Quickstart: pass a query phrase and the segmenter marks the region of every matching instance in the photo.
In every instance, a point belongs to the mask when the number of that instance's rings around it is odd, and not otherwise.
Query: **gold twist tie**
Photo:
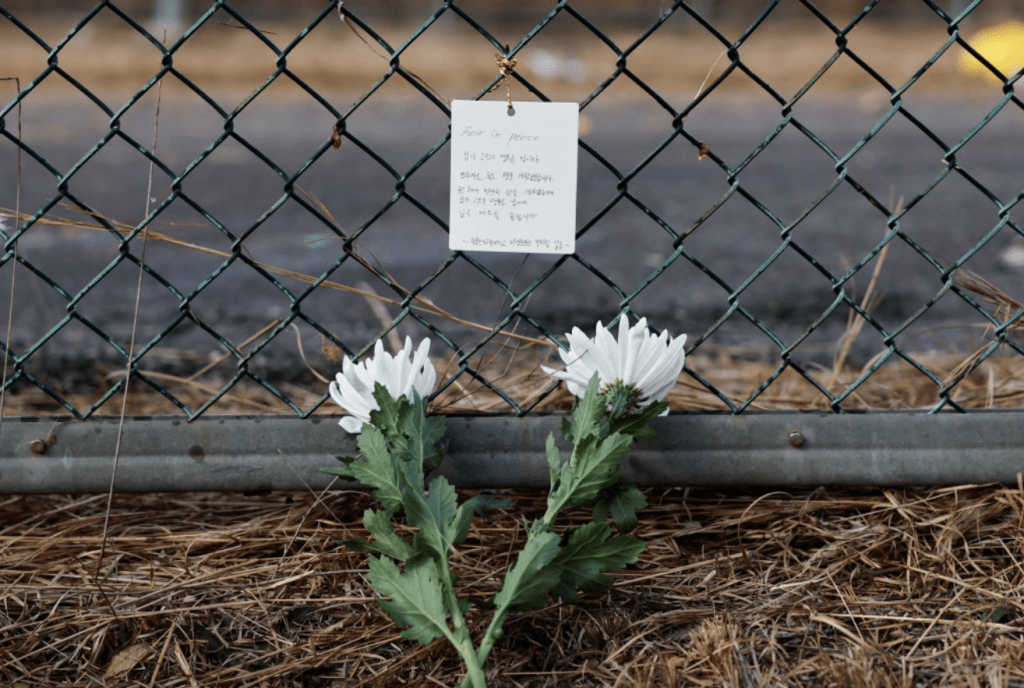
[[[502,77],[502,81],[494,85],[489,92],[494,92],[503,82],[506,88],[506,92],[509,112],[513,110],[513,105],[511,95],[511,77],[518,60],[514,58],[509,58],[499,52],[495,56],[499,71]]]

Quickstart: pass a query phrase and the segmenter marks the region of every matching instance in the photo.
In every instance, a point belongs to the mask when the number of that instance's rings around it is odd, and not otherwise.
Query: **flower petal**
[[[350,414],[362,416],[368,419],[370,411],[377,409],[378,407],[370,392],[359,389],[353,385],[349,379],[341,375],[337,375],[335,380],[329,386],[329,392],[333,400]]]
[[[432,392],[436,379],[436,371],[429,358],[429,339],[423,339],[411,361],[412,342],[410,337],[406,337],[404,347],[395,357],[385,352],[382,340],[376,340],[373,357],[358,364],[347,358],[342,361],[343,372],[335,376],[335,380],[329,384],[329,392],[333,401],[351,414],[340,421],[340,425],[350,433],[361,432],[362,425],[369,421],[369,414],[378,408],[373,392],[375,383],[381,383],[393,398],[410,397],[414,386],[423,398]]]
[[[405,395],[408,396],[411,390],[412,374],[412,367],[410,363],[410,355],[412,351],[412,344],[411,337],[407,336],[401,350],[390,360],[391,366],[392,381],[394,385],[392,392],[392,396],[397,397]]]
[[[646,405],[662,399],[671,391],[684,365],[686,335],[673,340],[665,331],[656,336],[648,329],[646,318],[640,318],[634,326],[630,327],[627,314],[622,314],[619,319],[618,336],[613,336],[600,320],[597,324],[594,339],[587,338],[579,328],[574,327],[571,333],[567,333],[568,349],[560,349],[559,354],[565,364],[565,370],[560,372],[542,365],[546,373],[566,382],[571,393],[581,397],[596,371],[602,386],[618,381],[636,387],[640,394],[641,404]]]
[[[663,400],[676,384],[677,379],[685,364],[685,347],[686,335],[682,335],[668,343],[651,366],[649,374],[644,384],[641,388],[648,403]]]
[[[412,376],[407,391],[408,395],[414,388],[421,397],[429,396],[434,390],[436,383],[436,370],[429,358],[430,338],[423,338],[412,360]]]
[[[591,365],[598,373],[602,385],[610,384],[620,378],[618,360],[619,356],[618,343],[606,328],[599,321],[596,329],[594,341],[595,346],[592,348]]]
[[[362,426],[367,422],[354,416],[345,416],[340,420],[339,425],[348,432],[352,434],[361,434]]]

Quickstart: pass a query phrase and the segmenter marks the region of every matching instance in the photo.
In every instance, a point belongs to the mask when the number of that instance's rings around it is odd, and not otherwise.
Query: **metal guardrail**
[[[253,366],[254,356],[286,338],[293,323],[310,328],[346,355],[357,359],[374,345],[342,340],[308,313],[312,294],[352,266],[392,298],[398,313],[377,335],[382,338],[404,322],[414,322],[452,355],[454,363],[439,388],[444,392],[463,374],[505,401],[507,413],[526,415],[546,398],[542,393],[525,401],[511,397],[477,362],[480,354],[504,341],[504,330],[517,322],[528,336],[558,343],[559,335],[531,313],[529,298],[551,274],[571,268],[592,275],[616,294],[618,313],[641,318],[634,302],[676,262],[698,269],[721,289],[721,316],[703,332],[690,332],[689,351],[699,354],[728,322],[744,322],[780,354],[759,386],[739,399],[721,390],[699,370],[687,366],[691,381],[731,414],[743,414],[783,373],[798,375],[819,392],[825,408],[843,414],[866,382],[889,361],[900,360],[929,380],[938,396],[928,411],[968,410],[954,399],[957,388],[970,372],[1001,351],[1024,356],[1024,347],[1014,331],[1024,320],[1021,308],[999,311],[964,288],[955,275],[1002,230],[1024,234],[1012,212],[1024,195],[998,195],[956,157],[1002,111],[1024,110],[1017,88],[1023,73],[1004,74],[961,35],[961,25],[982,3],[970,2],[955,16],[931,0],[920,2],[949,35],[905,83],[891,83],[852,46],[851,32],[885,3],[874,0],[841,24],[807,0],[800,0],[807,17],[834,39],[835,50],[791,97],[777,91],[743,61],[744,50],[781,5],[771,0],[736,38],[730,38],[687,2],[673,1],[629,45],[619,45],[584,13],[584,4],[561,0],[515,43],[506,47],[459,2],[439,0],[421,27],[394,44],[350,7],[330,0],[295,36],[268,36],[234,3],[217,0],[174,42],[166,46],[114,3],[100,1],[55,42],[44,39],[28,22],[0,6],[4,32],[26,38],[46,54],[46,67],[21,83],[17,95],[0,105],[0,143],[12,144],[53,186],[40,207],[28,209],[2,235],[4,276],[16,267],[64,305],[64,312],[50,329],[29,340],[5,339],[7,392],[36,388],[76,419],[88,419],[124,389],[123,375],[87,398],[72,398],[56,376],[36,363],[58,346],[63,329],[88,330],[139,384],[169,399],[189,421],[213,410],[242,383],[255,385],[305,419],[328,401],[326,391],[311,403],[301,402]],[[451,252],[415,287],[404,291],[382,269],[359,261],[355,242],[374,236],[386,211],[401,202],[411,204],[443,242],[448,225],[436,211],[409,192],[407,184],[450,142],[447,134],[427,146],[410,165],[394,166],[348,126],[391,80],[401,80],[446,117],[450,107],[402,62],[413,45],[452,20],[472,29],[504,56],[515,58],[540,36],[560,31],[565,22],[599,41],[615,54],[615,66],[580,104],[584,115],[615,84],[626,80],[657,105],[671,123],[654,149],[638,152],[636,165],[624,168],[581,139],[579,154],[610,172],[619,181],[602,209],[579,220],[580,238],[594,230],[619,203],[637,207],[662,229],[667,253],[636,285],[618,285],[582,252],[559,259],[530,284],[513,287],[471,254]],[[339,13],[387,57],[378,80],[347,110],[338,109],[289,68],[289,59],[316,27]],[[225,109],[175,64],[204,25],[224,16],[276,55],[276,67],[235,109]],[[112,15],[153,46],[152,77],[118,109],[110,106],[79,81],[63,58],[71,41],[96,21]],[[970,53],[1000,84],[994,104],[959,140],[945,140],[913,113],[905,98],[918,81],[954,50]],[[279,81],[293,85],[318,104],[334,123],[311,158],[293,169],[279,166],[235,131],[239,116]],[[392,181],[390,199],[362,225],[346,232],[295,188],[300,175],[336,145],[357,147]],[[721,47],[724,67],[679,109],[630,68],[635,54],[651,36],[674,17],[682,17]],[[180,165],[127,133],[121,122],[163,81],[173,81],[198,98],[223,125],[223,131],[190,161]],[[219,218],[183,192],[183,183],[225,144],[240,144],[280,181],[280,196],[266,199],[266,211],[252,223],[237,225]],[[778,123],[737,163],[732,165],[688,131],[684,123],[732,74],[742,74],[778,106]],[[832,147],[797,116],[793,107],[841,60],[853,62],[888,98],[888,104],[862,137],[847,148]],[[895,121],[910,125],[932,142],[943,169],[897,209],[891,208],[853,174],[849,165],[862,149]],[[782,134],[801,136],[830,159],[835,173],[820,194],[790,221],[773,211],[771,199],[760,198],[744,185],[744,170]],[[16,115],[38,90],[56,83],[72,88],[109,121],[109,129],[71,165],[49,160],[36,142],[19,138]],[[158,198],[141,221],[120,227],[75,194],[77,184],[107,147],[127,144],[168,180],[169,193]],[[946,262],[902,227],[906,217],[948,177],[960,177],[996,208],[997,221],[980,241]],[[62,203],[78,208],[118,243],[118,254],[83,287],[67,286],[63,276],[42,271],[18,246],[32,240]],[[720,175],[727,187],[690,226],[675,226],[646,205],[637,191],[642,170],[675,142],[689,147]],[[297,287],[246,254],[246,240],[285,203],[296,203],[337,242],[335,260]],[[216,257],[217,266],[191,289],[181,289],[143,259],[146,233],[173,203],[187,204],[218,232],[226,249]],[[795,229],[838,189],[852,189],[876,210],[888,229],[883,237],[839,273],[803,248]],[[726,202],[747,203],[778,231],[778,248],[743,280],[733,282],[715,273],[687,243]],[[783,338],[746,305],[753,284],[782,254],[799,256],[829,283],[829,301],[801,336]],[[975,309],[981,323],[991,326],[990,340],[967,367],[950,377],[940,377],[901,344],[900,334],[925,317],[939,296],[959,300]],[[125,340],[91,318],[82,306],[99,284],[119,270],[141,268],[163,295],[177,303],[177,314],[130,352]],[[914,252],[933,269],[941,288],[895,326],[882,323],[853,293],[852,279],[865,277],[884,247],[897,244]],[[794,354],[824,320],[845,312],[855,313],[885,345],[858,379],[831,390]],[[505,298],[509,308],[487,333],[456,340],[436,315],[418,308],[418,299],[455,264],[485,277]],[[198,404],[187,402],[160,378],[144,371],[158,349],[185,325],[208,335],[234,364],[234,372]],[[246,347],[201,313],[194,304],[225,281],[224,274],[240,268],[252,271],[280,292],[281,314]],[[540,100],[548,100],[541,86],[516,71],[515,87]],[[476,97],[481,98],[499,82],[497,71],[490,82],[480,83]]]
[[[936,415],[911,412],[845,414],[817,413],[678,415],[655,419],[656,439],[637,442],[623,466],[624,476],[644,487],[771,487],[956,485],[993,483],[1018,484],[1024,471],[1024,428],[1015,412],[986,412]],[[33,419],[6,420],[0,446],[0,493],[104,493],[113,488],[115,492],[319,490],[353,486],[319,471],[335,455],[357,455],[356,442],[329,419],[212,416],[189,423],[182,419],[113,420],[58,423]],[[448,452],[439,470],[461,488],[547,488],[550,474],[544,447],[549,432],[559,438],[561,417],[456,417],[447,419]],[[111,458],[119,441],[124,458],[115,470]]]

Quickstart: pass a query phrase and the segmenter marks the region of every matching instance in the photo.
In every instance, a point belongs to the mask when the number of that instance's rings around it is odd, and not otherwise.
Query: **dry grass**
[[[762,494],[673,491],[649,494],[637,533],[648,545],[638,565],[616,575],[613,589],[574,606],[560,604],[510,617],[488,669],[493,686],[1007,686],[1024,684],[1024,628],[1022,624],[1024,489],[974,486],[924,491],[897,490]],[[338,538],[366,535],[359,523],[369,500],[363,493],[331,493],[321,498],[305,494],[246,497],[225,494],[118,497],[110,513],[109,540],[101,559],[105,497],[11,497],[0,507],[0,686],[335,686],[452,685],[460,678],[458,657],[441,642],[423,648],[406,643],[376,603],[365,578],[366,558],[339,547]],[[463,595],[478,597],[491,592],[523,541],[522,521],[543,511],[542,493],[514,492],[515,506],[490,521],[478,520],[454,561]],[[489,615],[475,611],[469,621],[481,633]]]
[[[965,409],[1018,409],[1024,406],[1024,370],[1017,352],[998,352],[979,362],[979,352],[972,354],[915,353],[915,360],[942,381],[958,380],[949,397]],[[723,396],[739,408],[780,368],[781,361],[749,360],[741,351],[707,347],[688,359],[688,366],[714,387],[721,397],[685,371],[667,400],[674,411],[729,411]],[[520,351],[515,357],[483,355],[477,372],[514,401],[539,413],[569,411],[574,400],[564,386],[552,389],[553,379],[540,370],[539,363],[561,367],[550,347],[532,347]],[[939,386],[908,363],[895,358],[842,397],[843,410],[932,409],[941,401]],[[868,366],[849,364],[838,371],[815,366],[800,372],[789,366],[746,408],[763,411],[830,409],[831,401],[804,376],[809,375],[836,398],[854,386]],[[465,372],[432,401],[431,412],[450,414],[502,413],[511,411],[507,403],[477,379]],[[232,365],[227,357],[207,373],[208,379],[198,380],[192,375],[142,371],[194,411],[211,399],[230,379]],[[292,410],[252,380],[242,380],[210,407],[210,414],[293,414]],[[65,416],[64,407],[37,387],[26,385],[5,394],[3,416]],[[86,410],[123,377],[124,371],[95,365],[95,378],[76,380],[85,390],[58,393],[76,409]],[[125,413],[131,416],[180,415],[180,409],[149,386],[137,380],[133,382]],[[271,382],[301,409],[311,409],[326,391],[326,384],[309,374]],[[121,404],[119,392],[98,409],[97,415],[119,415]],[[337,415],[341,411],[330,402],[313,412],[317,415]],[[166,357],[188,362],[189,352],[164,351]],[[339,368],[326,361],[318,361],[315,367],[325,373]],[[441,360],[434,361],[440,373],[452,369]]]

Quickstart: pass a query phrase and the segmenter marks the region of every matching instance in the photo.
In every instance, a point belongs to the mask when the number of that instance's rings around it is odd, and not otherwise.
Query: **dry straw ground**
[[[609,592],[587,596],[579,607],[560,604],[510,617],[487,671],[493,686],[844,686],[1024,686],[1024,567],[1024,488],[976,486],[944,489],[751,494],[692,491],[649,492],[638,533],[648,546],[637,565],[617,574]],[[450,686],[461,678],[458,657],[444,644],[410,645],[378,607],[365,577],[366,557],[338,546],[338,538],[366,535],[359,524],[369,500],[363,493],[320,495],[153,495],[116,498],[109,514],[108,540],[103,543],[106,497],[11,497],[0,503],[0,686],[40,686]],[[515,507],[478,521],[453,559],[463,596],[480,597],[494,590],[524,538],[522,520],[543,513],[542,493],[514,492]],[[489,615],[478,610],[469,619],[480,633]]]

